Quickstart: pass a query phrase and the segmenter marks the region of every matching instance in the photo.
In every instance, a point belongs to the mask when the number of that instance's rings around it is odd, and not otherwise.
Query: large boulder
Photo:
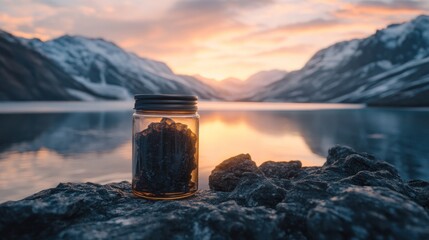
[[[241,154],[234,157],[232,157],[224,161],[213,169],[209,178],[209,183],[210,189],[218,191],[224,191],[228,192],[233,190],[239,182],[242,176],[246,173],[253,173],[259,171],[254,161],[252,161],[250,154]]]

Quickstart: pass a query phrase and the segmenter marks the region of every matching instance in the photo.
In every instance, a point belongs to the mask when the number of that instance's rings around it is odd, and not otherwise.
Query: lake
[[[223,160],[241,153],[249,153],[258,165],[267,160],[280,161],[301,160],[304,166],[319,166],[323,164],[329,148],[337,144],[348,145],[360,151],[366,151],[396,166],[403,178],[429,180],[429,108],[367,108],[361,105],[269,103],[234,103],[200,102],[200,109],[200,189],[208,189],[208,177],[212,169]],[[87,182],[106,183],[131,179],[131,128],[132,102],[68,102],[0,103],[0,202],[19,199],[46,188],[54,187],[61,182]]]

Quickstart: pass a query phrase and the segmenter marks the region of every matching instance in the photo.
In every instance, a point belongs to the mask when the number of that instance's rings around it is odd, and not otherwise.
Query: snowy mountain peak
[[[260,100],[306,102],[364,102],[374,104],[420,105],[429,104],[427,96],[429,87],[429,16],[421,15],[410,21],[398,24],[392,24],[376,32],[366,38],[340,42],[319,51],[313,56],[301,70],[289,73],[281,80],[269,85],[248,99],[255,101]]]
[[[402,24],[392,25],[385,29],[379,32],[380,38],[381,41],[385,43],[387,47],[393,49],[397,47],[399,45],[403,43],[407,36],[412,30],[413,32],[413,27],[411,23],[406,23]]]
[[[82,66],[87,66],[96,59],[101,57],[102,58],[107,59],[116,66],[119,66],[127,68],[140,68],[155,74],[161,72],[167,74],[173,75],[172,71],[165,63],[144,58],[142,58],[133,53],[127,52],[125,51],[114,43],[100,38],[88,38],[80,36],[76,36],[64,35],[64,36],[45,42],[33,44],[37,47],[38,44],[40,46],[39,50],[62,62],[66,59],[71,57],[76,61],[80,61]]]
[[[410,21],[417,25],[422,24],[427,26],[428,23],[429,25],[429,15],[421,15],[417,16],[414,20]]]
[[[429,16],[425,15],[420,15],[410,21],[401,23],[397,23],[391,24],[384,28],[376,31],[376,35],[378,34],[382,34],[391,35],[397,37],[401,34],[405,33],[409,33],[413,31],[424,31],[428,30],[429,24]]]
[[[369,64],[373,64],[378,62],[382,62],[384,66],[388,66],[392,67],[396,64],[402,64],[413,59],[421,59],[429,55],[429,16],[422,15],[408,22],[396,24],[392,24],[380,30],[377,30],[375,34],[363,39],[357,39],[340,42],[319,51],[310,59],[304,67],[304,69],[314,69],[312,71],[336,69],[355,67],[363,67]]]
[[[0,38],[9,42],[14,43],[23,43],[20,40],[20,38],[16,37],[9,33],[0,29]]]
[[[416,34],[418,33],[424,36],[421,40],[426,40],[427,43],[429,43],[429,16],[421,15],[411,21],[399,24],[392,24],[388,26],[384,29],[377,31],[376,36],[378,36],[382,42],[384,42],[387,48],[393,49],[403,44],[405,40],[409,37],[410,34]]]
[[[140,57],[133,53],[127,52],[114,43],[100,38],[90,38],[78,36],[65,35],[45,42],[38,39],[33,39],[17,38],[11,35],[11,40],[24,45],[28,48],[35,51],[44,56],[53,62],[74,80],[79,85],[84,87],[85,91],[73,89],[69,91],[75,98],[83,100],[100,99],[98,98],[111,99],[130,99],[135,94],[140,93],[163,94],[196,94],[202,99],[218,99],[219,97],[216,91],[209,86],[194,79],[186,78],[175,74],[166,64],[162,62]],[[4,40],[8,37],[5,34]],[[3,35],[0,31],[0,37]]]

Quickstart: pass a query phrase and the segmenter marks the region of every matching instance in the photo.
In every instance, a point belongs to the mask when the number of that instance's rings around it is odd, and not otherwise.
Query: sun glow
[[[269,160],[276,161],[284,161],[302,159],[305,166],[309,166],[320,165],[324,162],[323,158],[311,152],[301,136],[296,131],[284,132],[279,136],[274,136],[270,134],[264,133],[248,125],[244,119],[238,119],[233,123],[227,123],[219,119],[222,115],[213,115],[202,124],[200,130],[200,168],[212,170],[215,165],[228,158],[243,153],[249,153],[254,161],[259,165],[264,162]],[[287,152],[290,159],[284,159],[284,152]],[[309,154],[314,157],[308,158]]]

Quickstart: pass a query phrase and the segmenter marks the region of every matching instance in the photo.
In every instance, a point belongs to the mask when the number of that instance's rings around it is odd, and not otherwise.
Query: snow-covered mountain
[[[108,99],[128,99],[138,93],[157,93],[196,94],[202,99],[209,99],[261,101],[365,103],[372,105],[410,106],[429,106],[429,16],[422,15],[406,23],[390,25],[366,38],[340,42],[317,52],[302,69],[291,72],[276,70],[258,72],[244,81],[237,79],[227,79],[221,82],[199,76],[176,75],[165,63],[144,58],[125,51],[113,43],[104,40],[67,35],[45,42],[35,39],[25,39],[0,31],[0,100],[85,100]]]
[[[0,100],[13,100],[17,101],[40,100],[78,100],[82,99],[75,93],[83,93],[98,98],[103,98],[103,96],[99,95],[91,89],[82,84],[74,79],[53,61],[23,44],[21,40],[6,32],[0,31]]]
[[[57,63],[78,82],[104,96],[120,99],[127,99],[138,93],[165,93],[196,94],[203,99],[218,99],[216,91],[209,86],[202,83],[175,75],[173,72],[165,63],[140,57],[135,54],[125,51],[113,43],[100,39],[95,39],[78,36],[70,36],[67,35],[45,42],[35,39],[27,41],[27,44],[37,51],[51,59]]]
[[[85,100],[108,99],[130,99],[136,93],[190,94],[196,94],[202,99],[222,99],[218,92],[210,86],[194,79],[178,76],[164,63],[140,57],[134,54],[125,51],[113,43],[100,39],[94,39],[77,36],[64,36],[44,42],[37,39],[29,39],[19,38],[0,30],[0,83],[2,87],[0,94],[0,100]]]
[[[367,38],[341,42],[321,50],[314,55],[301,70],[290,72],[284,78],[261,89],[247,100],[258,101],[320,102],[366,103],[372,105],[396,105],[400,106],[421,105],[429,105],[429,16],[422,15],[406,23],[390,25]]]

